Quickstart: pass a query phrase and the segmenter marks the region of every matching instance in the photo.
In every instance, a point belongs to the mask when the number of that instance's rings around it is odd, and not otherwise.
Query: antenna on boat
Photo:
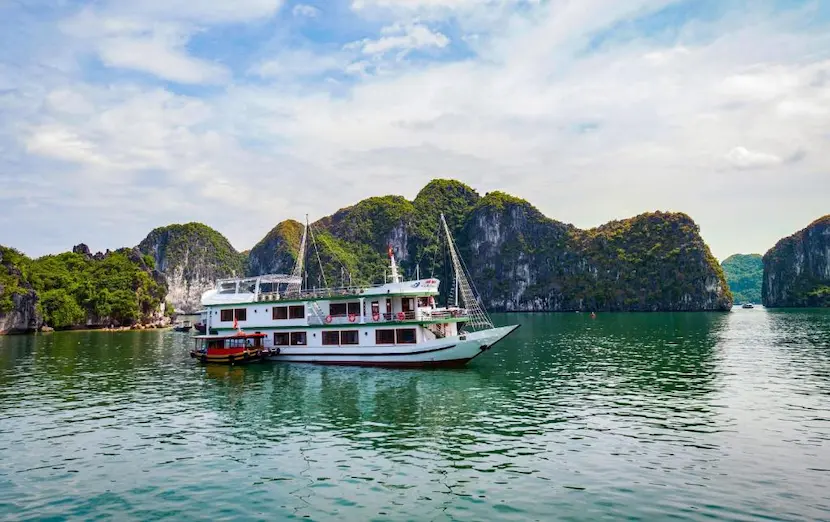
[[[306,213],[306,223],[304,227],[297,258],[295,264],[292,274],[292,281],[286,288],[286,295],[299,295],[302,285],[302,280],[304,269],[304,261],[308,228],[308,216]],[[296,282],[293,281],[296,277]]]
[[[458,254],[456,246],[450,233],[449,228],[442,212],[440,218],[446,235],[448,247],[455,275],[456,286],[458,289],[455,296],[456,301],[458,301],[459,293],[470,319],[467,325],[473,329],[489,329],[495,327],[477,298],[472,284],[468,278],[466,268]]]

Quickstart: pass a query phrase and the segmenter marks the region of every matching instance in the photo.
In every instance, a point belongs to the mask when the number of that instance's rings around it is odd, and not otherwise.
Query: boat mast
[[[297,258],[295,264],[292,274],[292,278],[296,278],[297,282],[289,283],[286,289],[286,295],[290,296],[295,295],[299,295],[301,289],[304,265],[304,261],[308,228],[308,215],[306,215],[306,219]]]
[[[474,330],[479,329],[489,329],[494,327],[492,322],[476,297],[472,284],[467,278],[463,263],[458,254],[456,246],[452,237],[445,219],[443,213],[440,216],[447,240],[448,248],[451,257],[457,289],[455,298],[458,302],[459,294],[463,303],[467,310],[467,314],[469,318],[467,325]]]
[[[391,271],[391,275],[392,283],[400,283],[401,279],[399,274],[397,265],[394,257],[394,253],[393,249],[390,244],[388,248],[388,253],[390,260]]]

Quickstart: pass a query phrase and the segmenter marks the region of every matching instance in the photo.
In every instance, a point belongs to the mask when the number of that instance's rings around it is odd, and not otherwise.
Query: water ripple
[[[830,519],[830,496],[823,486],[830,476],[830,313],[819,311],[768,312],[755,310],[721,314],[604,314],[594,320],[578,314],[503,316],[498,320],[523,322],[522,330],[471,368],[455,371],[402,371],[286,365],[239,367],[200,367],[187,358],[188,337],[173,332],[63,333],[33,337],[0,338],[0,517],[7,519],[76,518],[195,519],[206,514],[219,519],[412,520],[551,520],[594,520],[599,518],[761,520]]]

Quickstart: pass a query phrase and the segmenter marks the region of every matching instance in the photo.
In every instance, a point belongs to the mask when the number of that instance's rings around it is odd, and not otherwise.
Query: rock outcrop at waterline
[[[27,260],[20,252],[10,248],[0,246],[0,335],[11,333],[23,333],[37,330],[42,324],[42,318],[37,305],[37,295],[24,274],[24,265]]]
[[[804,229],[780,241],[763,256],[763,281],[762,294],[763,302],[766,307],[785,307],[830,306],[830,215],[826,215],[812,223]]]
[[[655,212],[613,222],[587,231],[547,218],[526,201],[496,191],[482,198],[470,187],[452,180],[435,180],[425,187],[412,202],[398,196],[372,197],[313,224],[323,269],[314,257],[307,258],[310,284],[325,283],[329,285],[382,282],[386,265],[386,245],[392,245],[404,273],[411,278],[417,264],[422,275],[434,275],[444,280],[443,292],[449,292],[452,286],[446,249],[440,243],[438,226],[440,213],[444,213],[458,246],[486,306],[492,310],[531,311],[611,310],[615,311],[696,310],[729,310],[733,301],[721,269],[700,236],[698,226],[685,214]],[[251,251],[250,274],[291,271],[299,227],[290,228],[291,236],[285,233],[287,226],[281,224]]]
[[[201,297],[203,292],[214,287],[217,279],[244,275],[245,257],[234,249],[227,239],[215,230],[200,223],[176,224],[154,229],[137,247],[141,252],[152,257],[158,270],[163,273],[168,290],[167,299],[178,312],[191,313],[200,309]]]

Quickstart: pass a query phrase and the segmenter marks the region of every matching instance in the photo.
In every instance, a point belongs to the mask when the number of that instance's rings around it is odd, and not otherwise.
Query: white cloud
[[[139,2],[124,2],[116,0],[104,1],[104,11],[129,16],[155,20],[169,20],[212,24],[233,23],[244,22],[273,16],[283,4],[283,0],[235,0],[231,2],[210,0],[143,0]]]
[[[303,17],[314,18],[320,15],[320,10],[316,7],[304,4],[298,4],[293,7],[292,13],[296,17]]]
[[[538,4],[541,0],[353,0],[351,4],[353,9],[360,10],[370,8],[392,8],[413,10],[426,8],[433,9],[466,9],[480,7],[485,7],[489,8],[502,4],[517,4],[521,3],[534,4]]]
[[[783,160],[781,157],[771,154],[761,152],[751,151],[743,147],[735,147],[727,153],[726,158],[730,164],[739,169],[748,169],[769,167],[781,164]]]
[[[407,51],[431,47],[442,48],[446,47],[451,41],[445,35],[419,23],[405,24],[396,23],[381,30],[383,36],[377,40],[366,39],[361,42],[362,53],[369,55],[383,54],[393,50]]]
[[[103,63],[108,66],[130,69],[146,72],[165,79],[182,83],[219,83],[227,80],[228,72],[224,67],[188,56],[180,43],[172,43],[164,38],[154,37],[127,38],[108,38],[100,42],[98,52]]]
[[[222,83],[229,78],[228,70],[223,66],[191,56],[186,49],[191,36],[206,24],[232,24],[273,16],[282,4],[282,0],[244,0],[233,3],[184,0],[148,0],[140,2],[105,2],[96,8],[86,8],[62,24],[63,31],[87,44],[106,66],[141,71],[178,83]]]
[[[282,51],[278,55],[260,63],[251,69],[252,73],[265,78],[286,78],[295,80],[302,77],[313,76],[333,71],[346,69],[350,57],[345,55],[321,54],[304,49]]]

